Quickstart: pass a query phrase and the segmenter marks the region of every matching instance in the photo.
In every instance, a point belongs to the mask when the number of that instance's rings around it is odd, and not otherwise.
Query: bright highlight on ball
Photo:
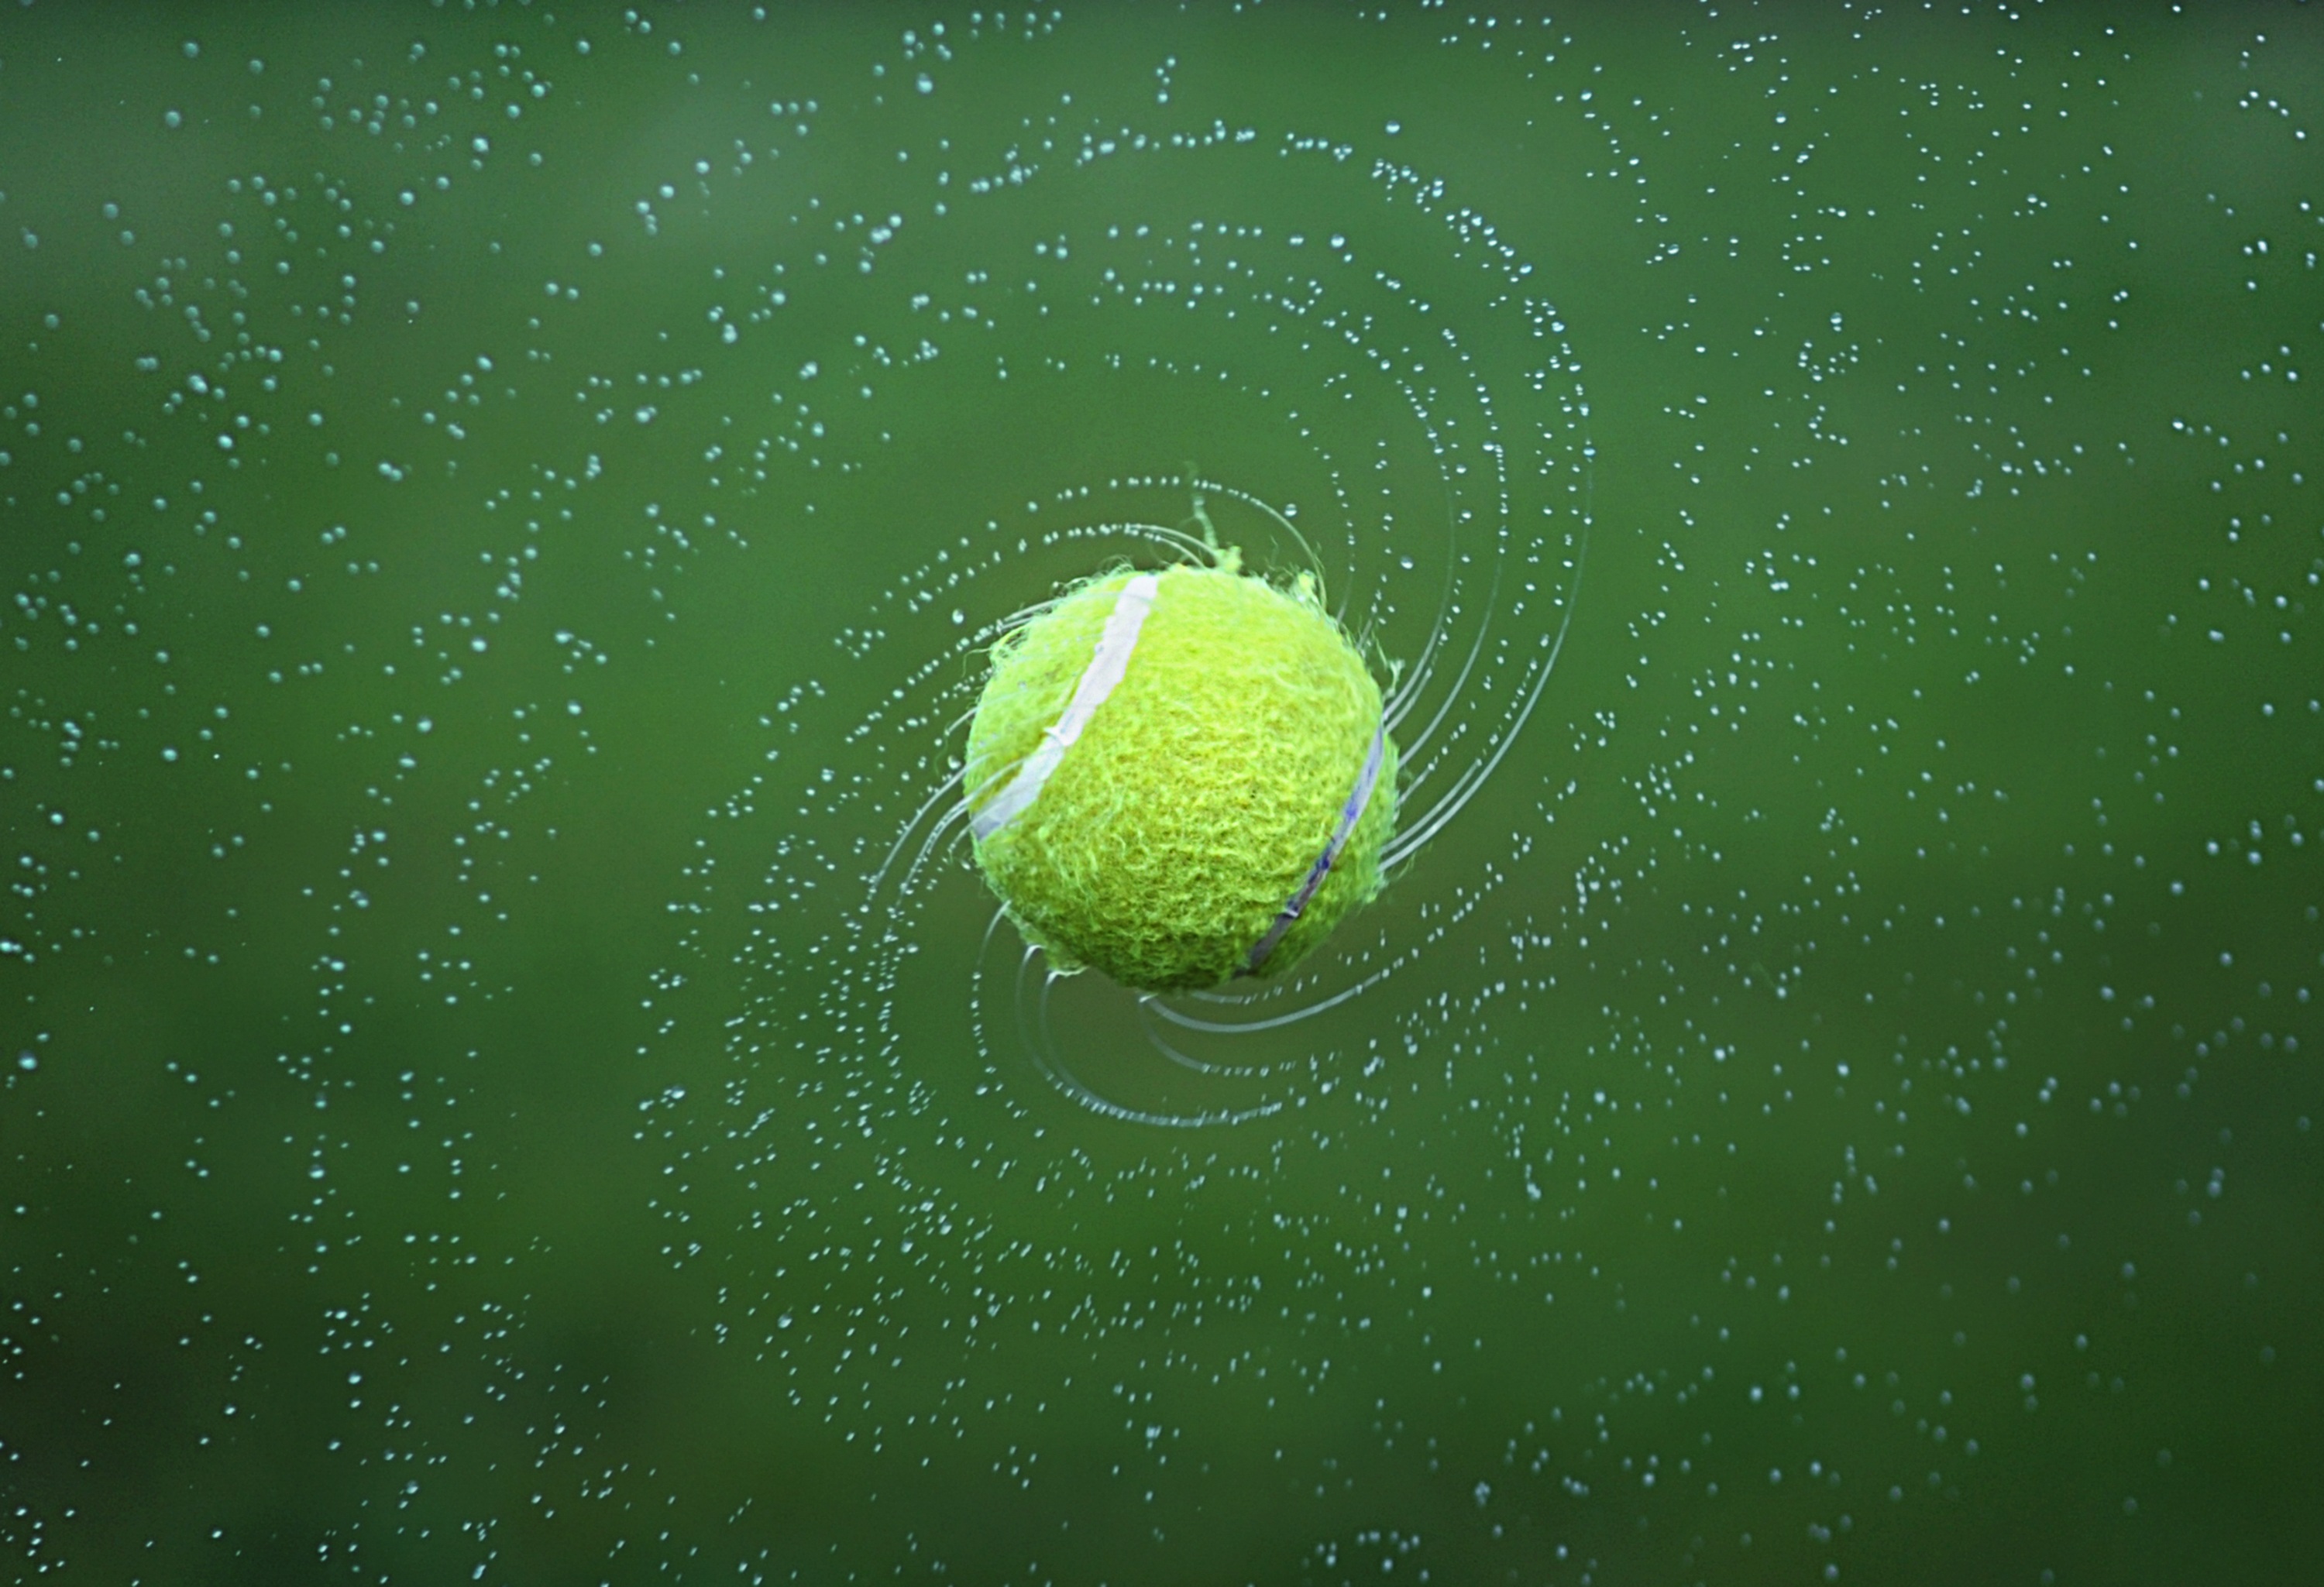
[[[1380,853],[1395,823],[1397,751],[1386,730],[1380,688],[1305,577],[1286,590],[1242,573],[1231,550],[1215,566],[1108,573],[1077,586],[994,647],[991,670],[970,729],[964,780],[977,862],[1021,932],[1063,970],[1094,967],[1127,987],[1155,992],[1198,989],[1286,970],[1323,940],[1343,916],[1379,892]]]

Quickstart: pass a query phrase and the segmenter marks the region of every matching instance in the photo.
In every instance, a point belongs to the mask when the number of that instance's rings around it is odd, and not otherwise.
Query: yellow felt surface
[[[1237,973],[1329,843],[1381,719],[1381,695],[1360,657],[1312,598],[1222,568],[1176,567],[1165,571],[1125,674],[1031,805],[975,848],[979,863],[1022,932],[1064,969],[1090,965],[1129,987],[1158,991],[1213,987]],[[987,804],[1063,712],[1130,572],[1126,569],[1088,582],[1000,643],[970,733],[964,780],[972,809]],[[1394,824],[1396,756],[1389,743],[1371,799],[1330,875],[1259,973],[1272,975],[1295,963],[1379,888],[1379,854]]]

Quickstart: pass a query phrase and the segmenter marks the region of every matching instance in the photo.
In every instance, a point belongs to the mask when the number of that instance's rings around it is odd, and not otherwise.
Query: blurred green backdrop
[[[2316,983],[2324,795],[2319,138],[2324,33],[2310,7],[1760,6],[1488,11],[1425,6],[12,6],[0,21],[0,1527],[16,1578],[98,1582],[2287,1582],[2324,1548]],[[1197,490],[1260,564],[1294,563],[1260,503],[1299,522],[1351,624],[1421,678],[1407,808],[1450,817],[1299,986],[1255,1004],[1148,1006],[1078,980],[1046,991],[937,819],[981,650],[1008,615],[1189,517]],[[1081,1105],[1044,1066],[1161,1120],[1256,1112],[1231,1128],[1127,1122]]]

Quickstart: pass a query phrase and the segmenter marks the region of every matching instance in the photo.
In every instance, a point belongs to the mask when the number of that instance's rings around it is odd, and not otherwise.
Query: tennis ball
[[[977,863],[1023,935],[1063,971],[1093,966],[1127,987],[1149,991],[1191,990],[1287,969],[1379,890],[1380,853],[1394,824],[1397,752],[1386,732],[1380,689],[1305,577],[1288,589],[1241,574],[1231,550],[1215,566],[1108,573],[1078,586],[1000,641],[970,731],[963,776]]]

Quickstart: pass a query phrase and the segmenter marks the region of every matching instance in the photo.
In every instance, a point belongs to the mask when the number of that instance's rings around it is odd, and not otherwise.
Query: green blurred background
[[[2319,136],[2324,35],[2311,7],[1272,6],[77,6],[35,3],[0,16],[0,863],[2,1535],[17,1580],[1097,1582],[2289,1582],[2324,1545],[2316,983],[2324,811]],[[1468,797],[1297,988],[1263,1003],[1151,1009],[1081,980],[1043,992],[956,844],[924,843],[994,625],[1190,512],[1196,490],[1262,566],[1296,560],[1255,503],[1294,513],[1352,624],[1408,667],[1445,624],[1408,810]],[[1077,1103],[1042,1066],[1162,1119],[1264,1110],[1231,1128],[1127,1122]],[[1183,1027],[1317,1003],[1314,1018],[1231,1036]]]

